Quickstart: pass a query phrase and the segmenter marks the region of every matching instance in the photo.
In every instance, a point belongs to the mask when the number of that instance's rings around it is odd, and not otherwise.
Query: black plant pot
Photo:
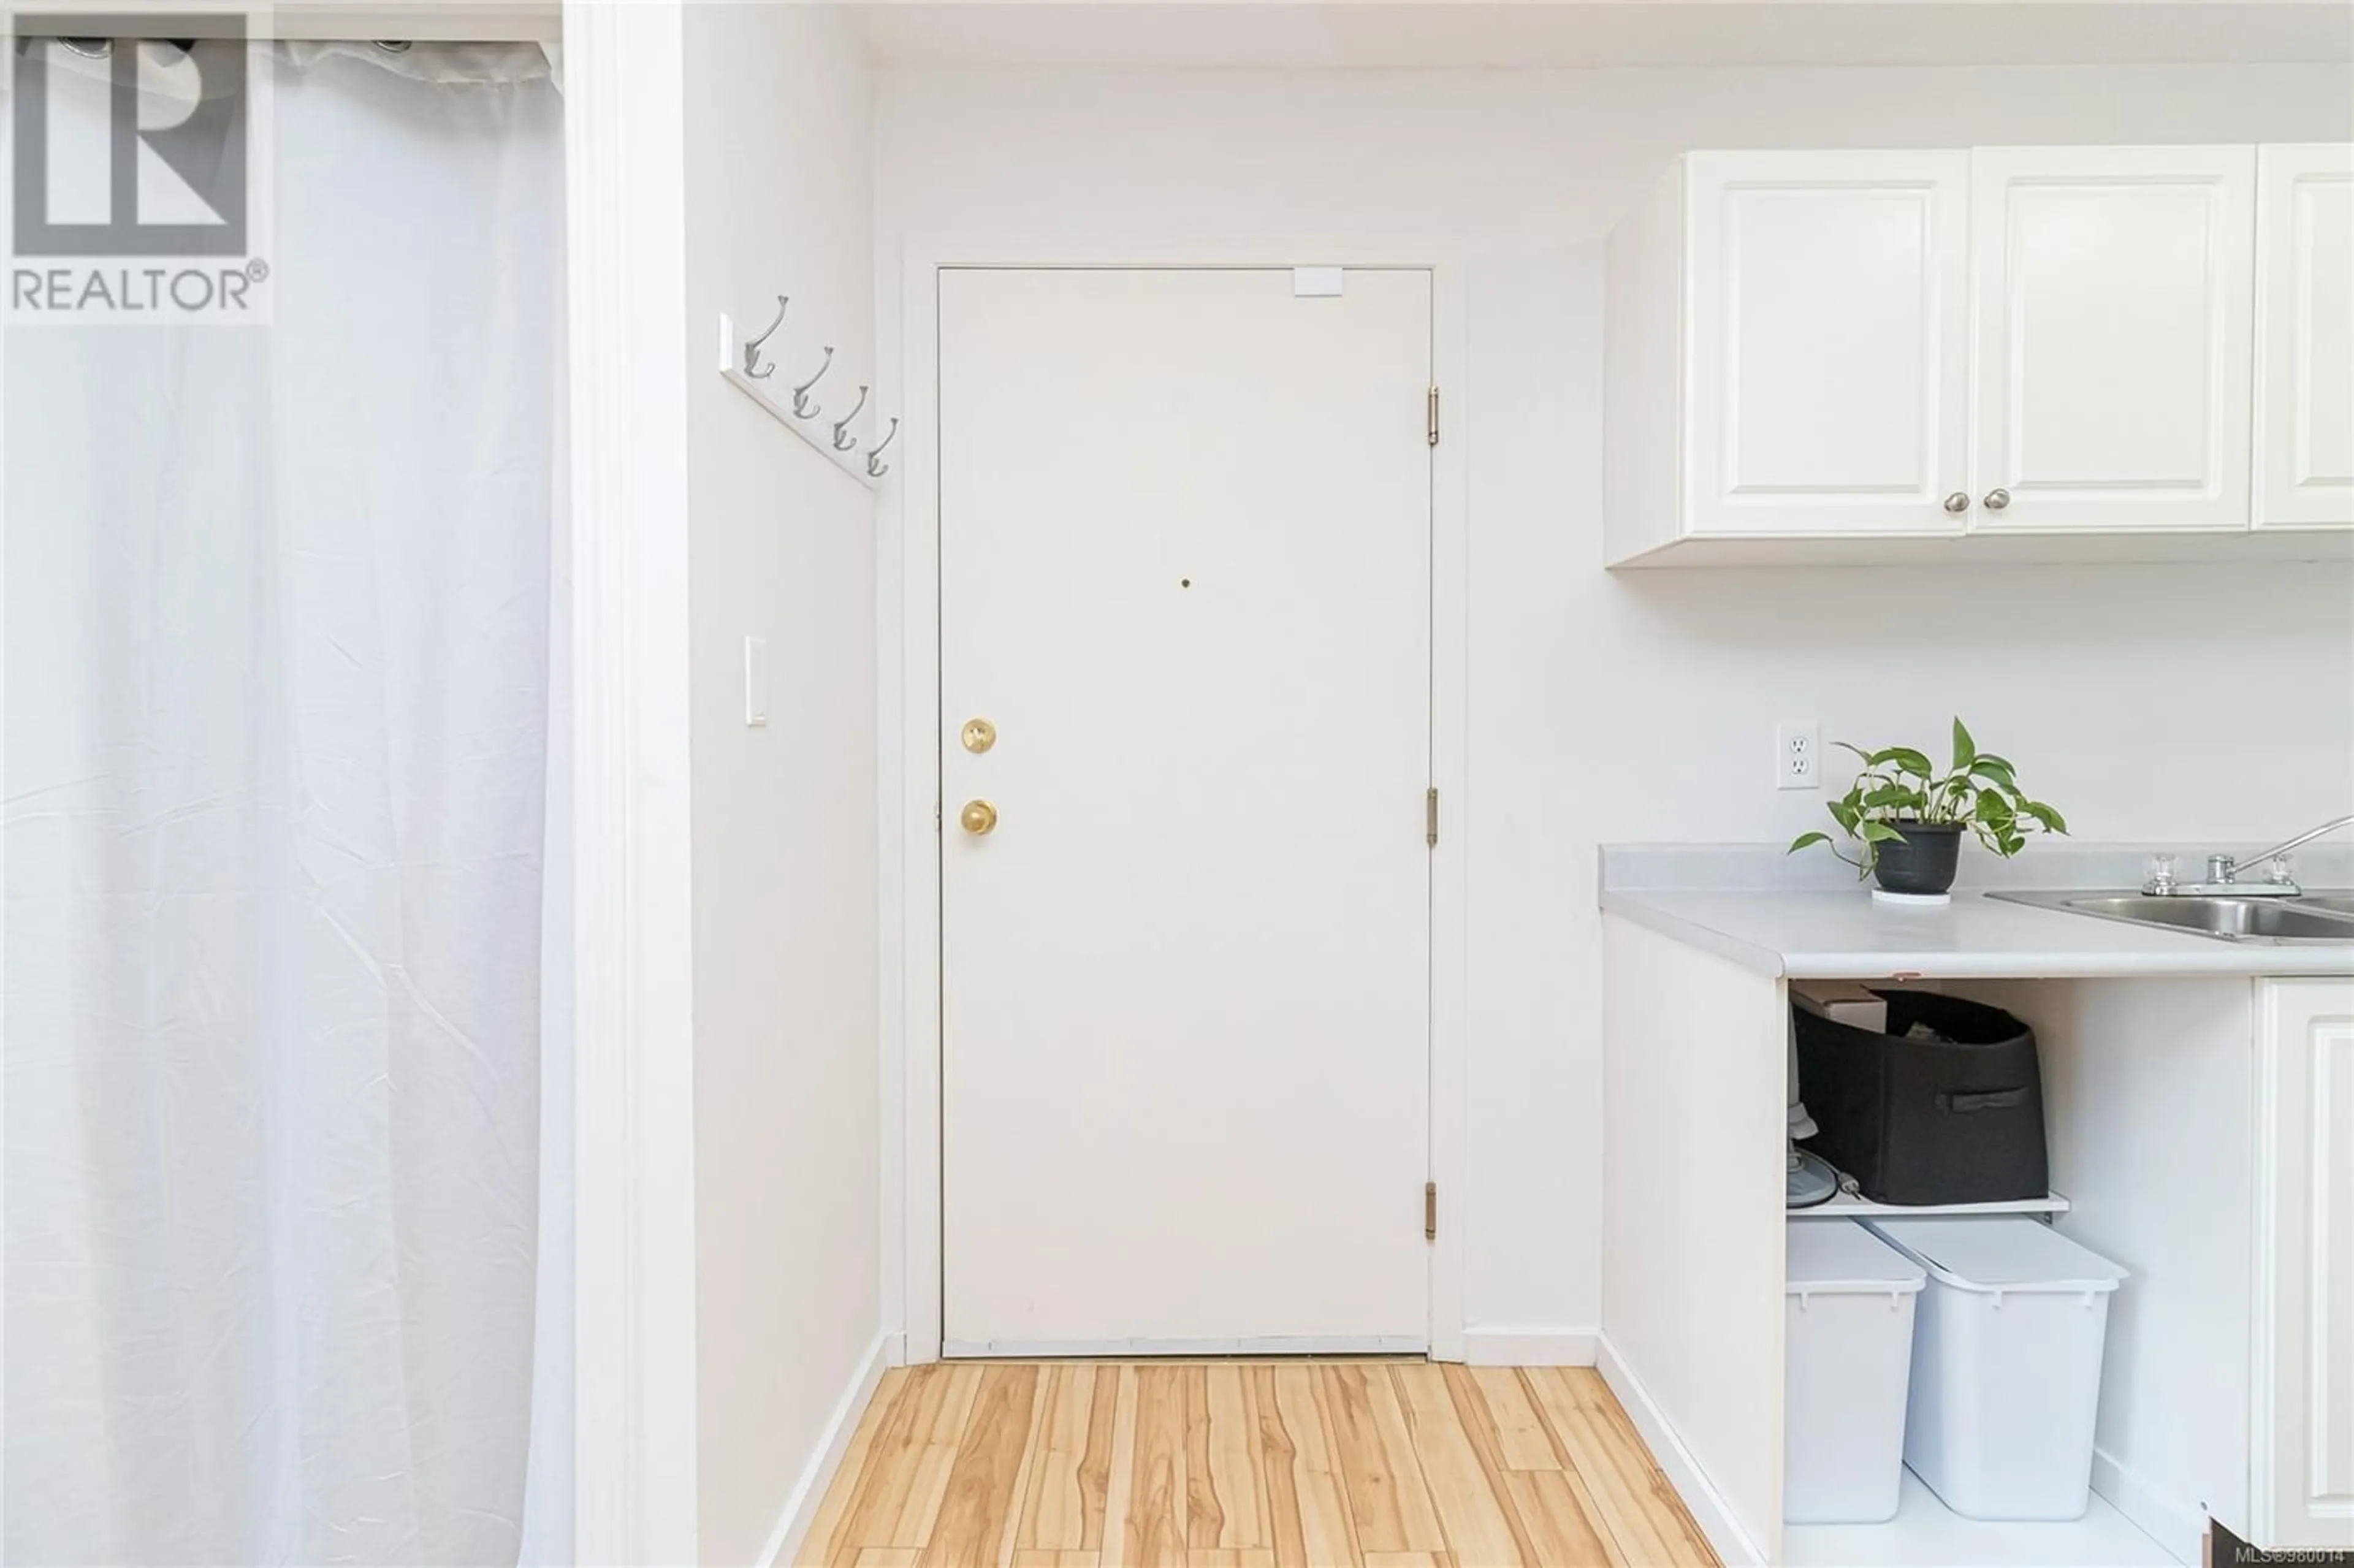
[[[1904,836],[1902,841],[1891,840],[1879,843],[1874,875],[1881,888],[1894,894],[1926,895],[1947,893],[1955,878],[1963,828],[1957,824],[1928,825],[1900,821],[1888,824]]]

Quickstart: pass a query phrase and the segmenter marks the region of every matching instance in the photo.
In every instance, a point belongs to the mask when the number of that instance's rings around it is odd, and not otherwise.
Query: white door
[[[1349,270],[1338,297],[1300,297],[1289,270],[972,270],[943,271],[939,281],[944,1338],[949,1354],[1422,1348],[1427,1340],[1428,851],[1431,291],[1426,270]],[[964,825],[968,801],[996,812],[985,834]],[[972,720],[994,726],[985,750],[964,744]]]
[[[2249,526],[2254,154],[2253,147],[1983,148],[1973,151],[1972,232],[1977,362],[1973,530],[2070,531],[2189,529],[2236,530]]]
[[[2304,1548],[2354,1550],[2354,983],[2340,979],[2259,981],[2256,1357],[2251,1473],[2254,1545],[2274,1552]]]
[[[1970,168],[1966,152],[1705,153],[1686,160],[1691,332],[1690,531],[1702,535],[1956,535],[1964,529],[1968,477],[1967,210]]]
[[[2262,529],[2354,526],[2354,145],[2267,145],[2258,149],[2254,524]]]

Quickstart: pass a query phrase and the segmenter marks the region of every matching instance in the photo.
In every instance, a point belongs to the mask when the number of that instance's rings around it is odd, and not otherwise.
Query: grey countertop
[[[1978,886],[1958,886],[1945,907],[1876,903],[1845,868],[1784,860],[1771,846],[1606,846],[1602,855],[1601,909],[1763,973],[1797,979],[2077,978],[2146,976],[2354,976],[2354,946],[2286,946],[2225,940],[1988,899],[1989,885],[2047,888],[2130,888],[2138,883],[2147,852],[2136,846],[2067,846],[2021,863],[1976,855]],[[2349,857],[2334,848],[2299,858],[2298,878],[2312,887],[2348,885]]]

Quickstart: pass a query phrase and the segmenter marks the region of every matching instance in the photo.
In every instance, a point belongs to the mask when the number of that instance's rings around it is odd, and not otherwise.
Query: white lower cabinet
[[[2330,979],[2262,981],[2258,1000],[2254,1346],[2251,1425],[2250,1539],[2265,1549],[2354,1548],[2354,981]]]
[[[1788,1094],[1787,984],[1626,917],[1604,916],[1605,1139],[1645,1157],[1605,1166],[1601,1369],[1725,1563],[1797,1568],[1986,1568],[1999,1564],[2165,1568],[2200,1563],[2211,1519],[2258,1547],[2275,1552],[2354,1549],[2354,977],[2279,979],[2197,975],[1931,980],[1939,990],[2007,1009],[2037,1032],[2056,1231],[2126,1276],[2108,1301],[2087,1510],[2079,1519],[2025,1522],[1962,1517],[1909,1469],[1900,1476],[1895,1517],[1878,1523],[1790,1523],[1786,1481],[1819,1488],[1820,1455],[1851,1434],[1814,1429],[1794,1438],[1789,1422],[1847,1421],[1838,1404],[1789,1381],[1820,1375],[1804,1351],[1816,1305],[1794,1299],[1786,1240],[1789,1226],[1846,1224],[1829,1207],[1794,1220],[1782,1207]]]

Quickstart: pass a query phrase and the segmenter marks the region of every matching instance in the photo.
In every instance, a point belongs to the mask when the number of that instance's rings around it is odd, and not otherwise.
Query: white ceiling
[[[1182,68],[1580,68],[1764,65],[1918,65],[2354,62],[2354,5],[2058,0],[1620,0],[1614,4],[1476,0],[1339,0],[1324,4],[1256,4],[1242,0],[1119,0],[1055,4],[983,0],[911,4],[870,0],[854,6],[877,58],[891,63]]]

